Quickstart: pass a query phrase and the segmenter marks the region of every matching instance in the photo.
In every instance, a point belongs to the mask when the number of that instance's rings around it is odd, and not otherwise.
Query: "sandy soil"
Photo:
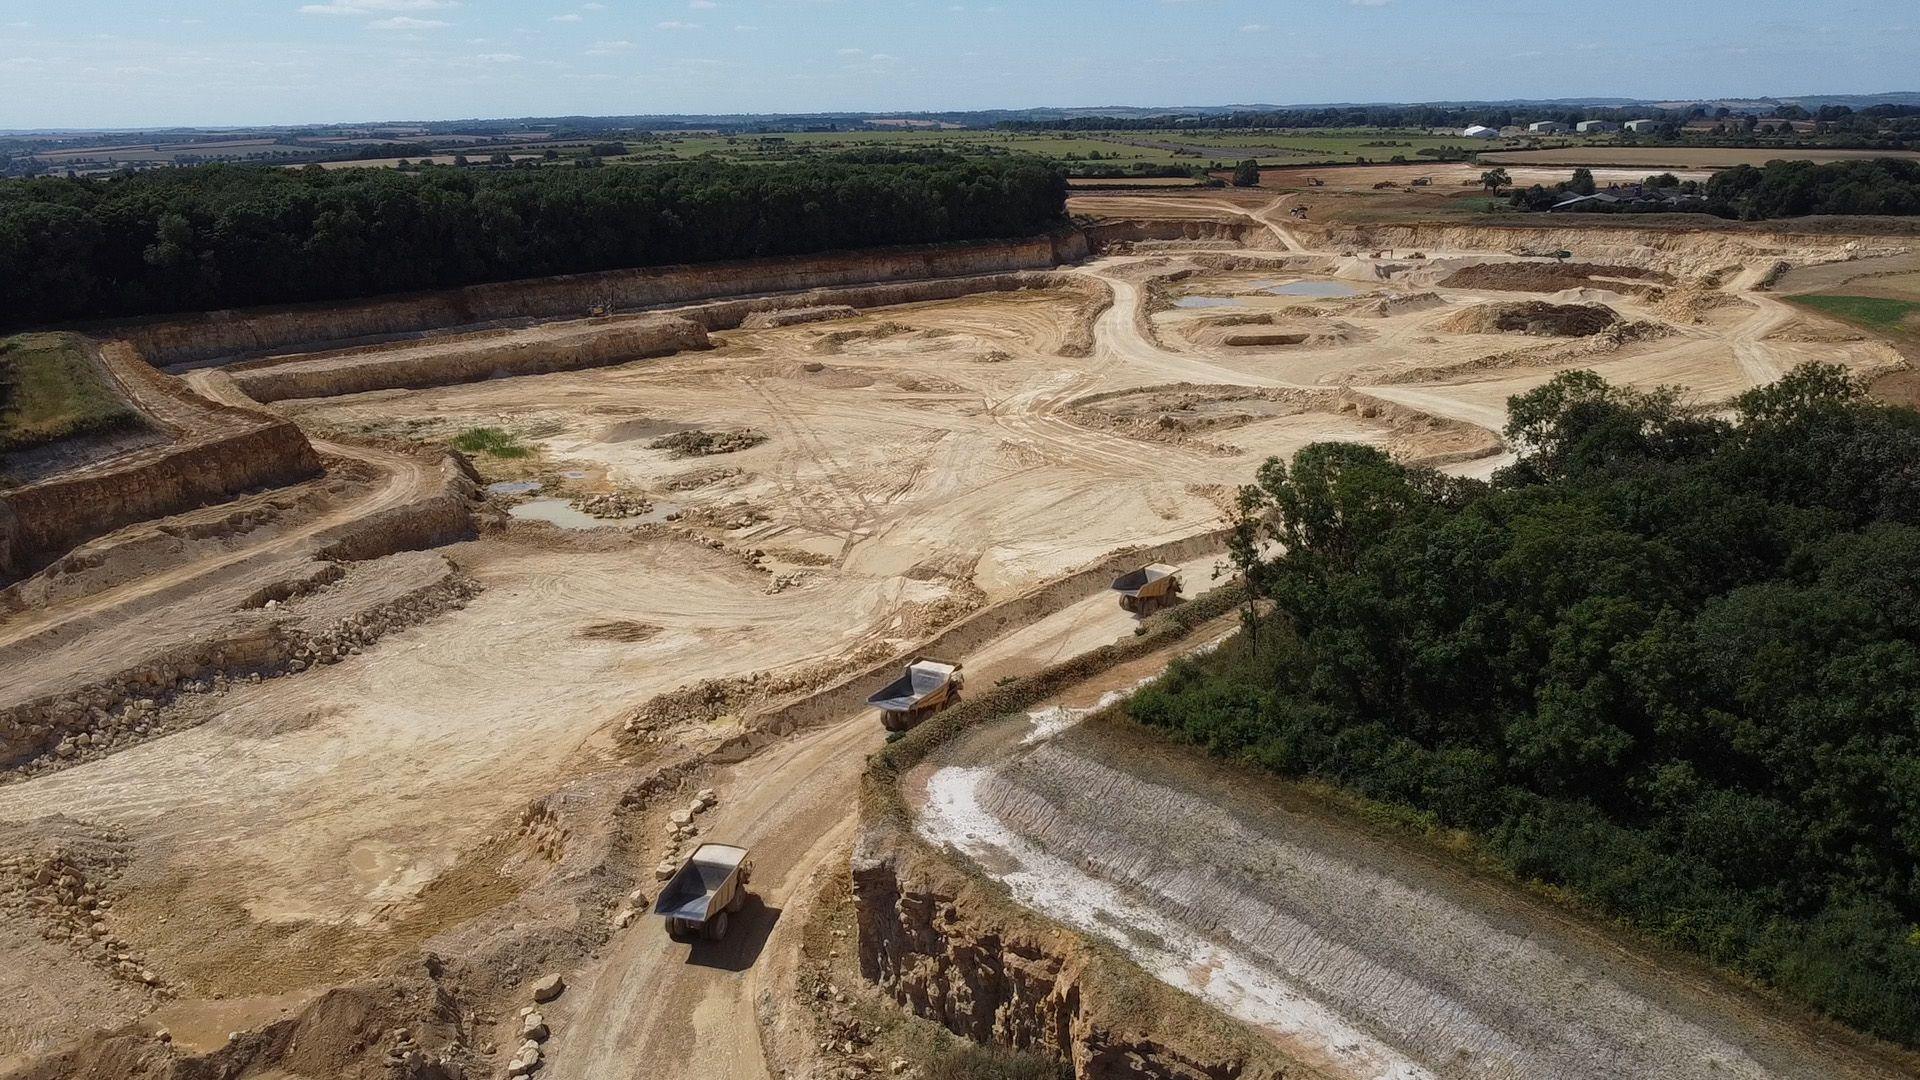
[[[202,725],[60,772],[0,786],[0,823],[64,814],[122,833],[127,854],[114,928],[191,1001],[300,992],[352,977],[542,883],[535,867],[503,864],[492,850],[525,806],[572,779],[708,746],[739,718],[691,716],[644,750],[618,738],[624,720],[652,699],[702,680],[834,669],[917,644],[955,616],[1012,597],[1124,547],[1187,538],[1218,527],[1224,496],[1264,459],[1322,439],[1361,440],[1471,476],[1492,471],[1507,398],[1576,365],[1640,386],[1678,383],[1714,403],[1815,356],[1872,372],[1897,362],[1881,343],[1782,341],[1774,333],[1795,312],[1749,287],[1765,267],[1729,279],[1727,305],[1658,337],[1602,348],[1442,330],[1438,324],[1487,299],[1606,303],[1628,321],[1666,322],[1654,298],[1591,287],[1556,294],[1478,293],[1437,284],[1460,265],[1511,256],[1437,251],[1421,262],[1309,251],[1286,227],[1287,197],[1213,193],[1096,197],[1108,212],[1249,220],[1272,230],[1272,243],[1233,267],[1177,250],[1096,260],[1073,271],[1113,291],[1085,358],[1058,355],[1087,314],[1084,299],[1063,293],[996,294],[882,310],[822,323],[714,334],[717,349],[602,369],[280,404],[312,432],[433,441],[474,425],[508,427],[540,451],[530,462],[482,462],[500,476],[532,476],[559,494],[619,489],[671,507],[677,521],[632,532],[525,524],[438,552],[482,587],[473,601],[325,668],[207,696]],[[569,1028],[598,1034],[555,1043],[551,1072],[563,1076],[639,1075],[698,1049],[696,1076],[754,1075],[761,1067],[752,1030],[764,956],[787,949],[781,905],[851,836],[853,774],[882,733],[869,715],[851,715],[778,742],[718,776],[724,799],[708,827],[761,849],[756,928],[718,950],[686,952],[643,925],[613,940],[562,1005]],[[143,573],[49,599],[0,622],[0,669],[52,679],[108,669],[164,609],[182,632],[236,618],[233,591],[268,562],[305,559],[318,531],[399,505],[431,488],[433,466],[350,439],[320,440],[359,477],[275,527],[171,555]],[[963,659],[976,685],[1072,655],[1127,634],[1132,620],[1102,595],[1017,627]],[[1329,331],[1304,344],[1234,347],[1206,321],[1251,314]],[[767,441],[736,453],[685,459],[651,445],[660,435],[691,429],[755,431]],[[77,1001],[55,1003],[33,1046],[148,1007],[138,996],[89,1015]],[[1275,295],[1271,285],[1348,285],[1356,296]],[[212,398],[235,400],[230,377],[199,371],[192,385]],[[1087,400],[1125,392],[1126,416],[1095,415]],[[1192,386],[1216,395],[1189,432]],[[1190,595],[1205,586],[1211,559],[1187,567]],[[1428,295],[1433,300],[1369,310],[1382,299]],[[7,959],[33,964],[32,950],[0,943]],[[1187,297],[1225,298],[1220,307],[1176,307]]]

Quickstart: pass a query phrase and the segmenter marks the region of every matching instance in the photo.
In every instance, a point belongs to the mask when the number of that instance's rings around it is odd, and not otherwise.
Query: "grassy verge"
[[[90,359],[83,339],[71,334],[26,334],[0,340],[0,453],[29,449],[72,437],[131,429],[141,424],[141,417],[119,395]]]
[[[1920,329],[1920,301],[1914,301],[1880,297],[1811,294],[1792,297],[1793,301],[1842,320],[1884,333],[1914,333]]]

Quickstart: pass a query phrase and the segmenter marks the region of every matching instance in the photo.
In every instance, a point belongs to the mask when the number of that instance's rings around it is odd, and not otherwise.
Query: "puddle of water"
[[[580,470],[570,470],[562,473],[561,475],[564,479],[577,480],[586,478],[587,472]]]
[[[1341,282],[1331,281],[1307,281],[1303,280],[1263,286],[1263,291],[1273,295],[1325,298],[1350,298],[1360,295],[1358,290]]]
[[[664,523],[683,509],[679,504],[657,502],[647,514],[615,519],[596,518],[572,506],[567,500],[556,498],[533,499],[510,508],[508,514],[517,519],[546,522],[563,528],[581,530],[659,523]]]
[[[1207,308],[1240,307],[1245,306],[1243,300],[1232,297],[1198,296],[1180,298],[1174,302],[1174,306],[1181,308]]]
[[[539,481],[504,481],[488,485],[487,490],[489,494],[511,496],[538,492],[543,487]]]

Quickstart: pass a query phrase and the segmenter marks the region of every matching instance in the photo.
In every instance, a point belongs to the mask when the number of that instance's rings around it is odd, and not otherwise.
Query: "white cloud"
[[[299,8],[300,13],[316,15],[360,16],[380,13],[443,10],[459,6],[456,0],[329,0],[329,2],[308,4]]]
[[[587,55],[609,55],[629,49],[634,48],[634,43],[628,40],[598,41],[586,51]]]
[[[656,28],[661,30],[672,31],[694,30],[699,29],[699,24],[676,20],[666,20],[656,24]]]
[[[451,24],[441,20],[421,19],[403,16],[398,16],[367,23],[367,28],[375,30],[390,31],[424,30],[445,28]]]
[[[525,58],[519,54],[507,53],[487,53],[473,56],[471,60],[482,63],[516,63],[521,61]]]
[[[548,20],[557,23],[578,23],[583,21],[583,17],[576,13],[569,13],[565,14],[553,16]]]
[[[720,5],[712,0],[690,0],[688,5],[690,9],[697,10],[710,10],[717,9]]]
[[[1253,23],[1244,25],[1239,29],[1244,33],[1260,33],[1265,32],[1271,28],[1264,24]]]

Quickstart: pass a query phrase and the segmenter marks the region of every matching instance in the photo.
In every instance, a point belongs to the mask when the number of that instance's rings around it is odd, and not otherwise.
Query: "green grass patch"
[[[122,398],[90,358],[84,340],[73,334],[24,334],[0,340],[0,453],[28,449],[79,436],[131,429],[141,424],[141,417]]]
[[[1920,302],[1890,298],[1843,295],[1804,295],[1791,298],[1796,302],[1844,320],[1883,331],[1894,330],[1913,331],[1920,323]]]
[[[464,431],[453,439],[453,446],[462,451],[472,453],[484,453],[498,458],[517,459],[531,457],[533,450],[520,441],[516,435],[503,429],[490,427],[478,427]]]

